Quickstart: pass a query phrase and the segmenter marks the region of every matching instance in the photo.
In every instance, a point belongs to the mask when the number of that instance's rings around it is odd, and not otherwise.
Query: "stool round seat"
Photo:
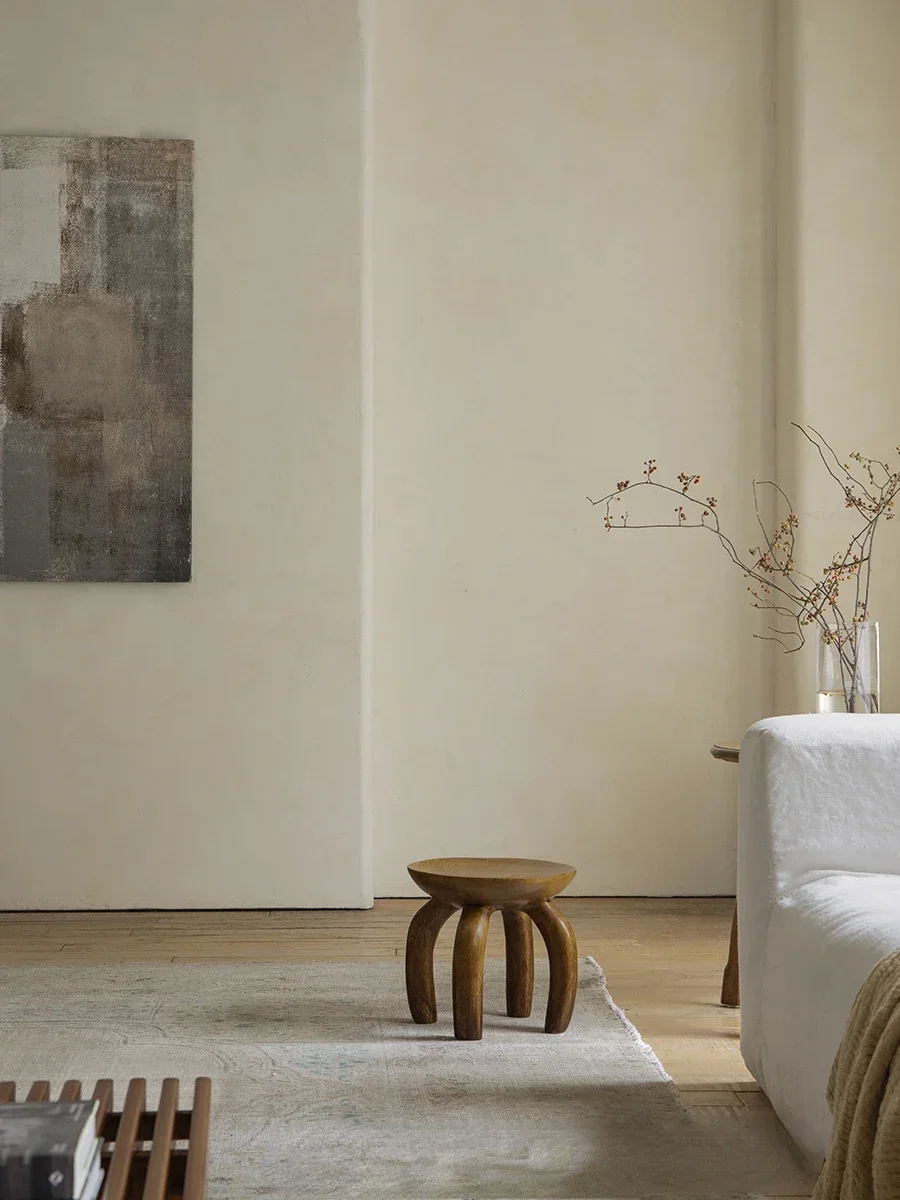
[[[409,874],[419,887],[431,897],[456,906],[470,905],[520,909],[553,898],[566,888],[575,876],[577,870],[570,865],[552,861],[512,858],[438,858],[419,861],[408,865]]]
[[[515,858],[438,858],[415,862],[407,868],[414,882],[431,897],[411,920],[406,943],[406,984],[411,1013],[416,1023],[433,1023],[438,1018],[433,973],[433,951],[439,931],[453,913],[460,912],[453,953],[453,1008],[455,1037],[462,1040],[479,1040],[482,1035],[482,1007],[485,946],[491,914],[499,910],[503,920],[506,946],[507,1015],[524,1018],[531,1014],[534,976],[533,925],[537,927],[546,944],[550,967],[550,984],[545,1025],[547,1033],[563,1033],[569,1025],[577,991],[577,943],[571,926],[551,901],[576,875],[575,867],[553,861]]]

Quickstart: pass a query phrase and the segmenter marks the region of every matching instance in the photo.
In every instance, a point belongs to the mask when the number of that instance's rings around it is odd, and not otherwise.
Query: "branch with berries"
[[[824,641],[836,647],[851,694],[858,676],[859,653],[858,627],[870,619],[869,606],[873,543],[881,520],[893,520],[900,487],[900,467],[854,452],[843,463],[821,433],[812,426],[793,425],[814,448],[827,472],[842,490],[845,507],[859,516],[860,524],[844,552],[834,556],[817,577],[799,570],[796,557],[799,517],[784,490],[772,480],[753,481],[754,511],[762,540],[743,555],[721,527],[715,495],[702,496],[701,475],[680,471],[669,484],[658,479],[657,459],[645,460],[640,480],[620,480],[613,491],[590,504],[604,506],[604,529],[705,529],[714,536],[746,579],[752,605],[772,615],[767,634],[754,635],[781,644],[787,652],[796,652],[805,644],[807,628],[816,624]],[[667,516],[652,522],[634,522],[622,500],[639,489],[651,489],[678,500]],[[761,489],[770,489],[783,516],[768,526],[764,518]]]

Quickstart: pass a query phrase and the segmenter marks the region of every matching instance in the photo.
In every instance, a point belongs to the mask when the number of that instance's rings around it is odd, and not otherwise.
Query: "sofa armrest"
[[[740,840],[745,851],[764,860],[760,865],[772,898],[791,884],[793,880],[809,871],[900,872],[900,714],[854,715],[829,714],[781,717],[760,721],[746,733],[740,749]]]
[[[852,715],[828,714],[771,718],[752,726],[741,743],[738,834],[738,895],[743,1051],[751,1070],[761,1082],[759,1023],[763,1005],[763,965],[770,915],[777,904],[790,904],[790,889],[814,872],[900,873],[900,715]]]

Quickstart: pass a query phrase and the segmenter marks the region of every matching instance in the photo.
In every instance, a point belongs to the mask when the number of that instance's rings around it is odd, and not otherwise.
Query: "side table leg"
[[[550,1033],[563,1033],[569,1025],[574,1008],[578,982],[578,962],[576,938],[571,925],[549,901],[527,910],[538,928],[546,944],[550,965],[550,990],[544,1031]]]
[[[452,972],[453,990],[454,1034],[458,1040],[480,1040],[482,1036],[484,958],[487,935],[492,910],[487,907],[465,907],[462,911],[455,940]]]
[[[506,953],[506,991],[507,1015],[511,1017],[527,1017],[531,1014],[533,998],[534,964],[533,930],[530,918],[522,911],[505,909],[502,913],[505,933]]]
[[[721,994],[721,1005],[729,1007],[740,1007],[739,967],[738,950],[738,921],[737,904],[735,910],[732,924],[728,959],[723,974]]]
[[[440,930],[455,910],[453,906],[431,898],[414,916],[409,927],[406,944],[406,982],[409,1007],[414,1021],[423,1024],[434,1023],[437,1019],[437,1011],[433,971],[433,953],[436,940]]]

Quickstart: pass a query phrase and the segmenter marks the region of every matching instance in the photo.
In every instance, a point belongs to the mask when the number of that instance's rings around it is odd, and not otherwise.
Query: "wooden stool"
[[[455,910],[462,909],[456,935],[453,958],[453,1005],[455,1037],[461,1040],[482,1039],[484,954],[490,917],[496,909],[502,912],[506,945],[506,988],[507,1014],[512,1017],[529,1017],[532,1008],[534,958],[532,920],[545,940],[550,963],[550,985],[545,1027],[547,1033],[562,1033],[568,1028],[574,1007],[578,975],[577,944],[572,926],[549,901],[570,884],[577,870],[565,864],[538,860],[494,858],[425,859],[407,867],[415,883],[432,898],[413,916],[406,943],[406,977],[408,1000],[413,1019],[421,1025],[436,1022],[437,1012],[433,972],[433,950],[439,931]]]

